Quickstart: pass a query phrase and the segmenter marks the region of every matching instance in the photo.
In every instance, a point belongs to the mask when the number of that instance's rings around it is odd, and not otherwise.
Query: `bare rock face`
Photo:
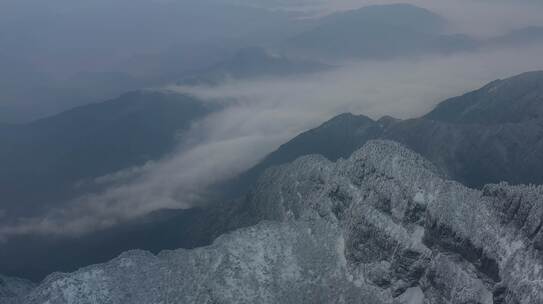
[[[488,185],[481,191],[467,188],[456,182],[444,180],[432,165],[420,156],[396,143],[384,141],[371,141],[346,160],[341,159],[334,163],[319,156],[302,157],[290,164],[270,169],[260,179],[258,185],[245,204],[249,213],[261,220],[259,224],[221,236],[210,246],[192,250],[167,251],[156,256],[140,251],[127,252],[109,263],[87,267],[71,274],[53,274],[28,294],[20,298],[17,303],[341,303],[430,304],[437,303],[519,303],[534,304],[543,302],[543,228],[543,188],[530,186]]]

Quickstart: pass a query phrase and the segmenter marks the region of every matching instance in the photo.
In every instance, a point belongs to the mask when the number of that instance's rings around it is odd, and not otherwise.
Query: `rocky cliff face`
[[[18,299],[17,303],[327,303],[403,303],[407,304],[438,303],[541,303],[543,299],[543,188],[530,186],[488,185],[481,191],[467,188],[458,183],[443,179],[429,162],[398,144],[384,141],[371,141],[347,159],[333,163],[319,156],[306,156],[290,164],[268,170],[260,179],[256,189],[245,202],[244,208],[261,223],[221,236],[210,246],[192,250],[167,251],[156,256],[140,251],[128,252],[107,263],[88,267],[71,274],[53,274],[30,293]]]

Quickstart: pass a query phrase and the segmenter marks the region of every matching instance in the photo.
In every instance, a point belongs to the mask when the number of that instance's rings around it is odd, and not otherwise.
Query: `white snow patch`
[[[414,202],[421,204],[425,202],[425,194],[421,191],[420,191],[416,193],[413,199]]]
[[[510,252],[516,252],[518,250],[523,248],[524,247],[524,243],[522,241],[518,240],[517,240],[513,242],[512,242],[510,246]]]
[[[481,295],[479,300],[480,300],[482,304],[494,304],[493,295],[488,289],[484,289],[483,294]]]
[[[408,288],[399,298],[399,303],[406,304],[424,304],[424,294],[420,287],[416,287]]]
[[[129,268],[133,266],[134,266],[134,262],[130,259],[128,258],[124,258],[122,259],[121,259],[120,263],[120,267],[125,268]]]
[[[417,226],[414,231],[411,235],[411,240],[414,248],[426,247],[423,243],[423,239],[425,231],[425,230],[423,227],[419,226]]]
[[[78,303],[82,300],[88,300],[92,302],[98,303],[108,298],[108,292],[104,284],[104,270],[93,270],[86,272],[80,273],[73,277],[69,277],[53,282],[51,287],[60,291],[64,300],[68,303]]]
[[[340,266],[341,268],[345,269],[347,266],[347,261],[345,255],[345,240],[343,236],[340,236],[336,244],[336,251],[338,255]]]

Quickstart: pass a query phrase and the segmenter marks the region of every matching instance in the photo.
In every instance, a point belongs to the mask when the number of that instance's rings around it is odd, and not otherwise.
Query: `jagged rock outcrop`
[[[260,179],[255,189],[244,203],[245,210],[261,223],[221,236],[211,246],[190,250],[167,251],[156,256],[140,251],[128,252],[107,263],[88,267],[71,274],[55,274],[50,276],[29,294],[19,299],[18,303],[328,303],[388,303],[392,304],[475,303],[519,303],[534,304],[543,302],[543,259],[541,245],[542,237],[543,187],[530,186],[488,185],[481,191],[468,188],[456,182],[443,179],[433,165],[417,154],[394,142],[371,141],[346,160],[341,159],[334,163],[321,156],[306,156],[286,165],[270,169]]]

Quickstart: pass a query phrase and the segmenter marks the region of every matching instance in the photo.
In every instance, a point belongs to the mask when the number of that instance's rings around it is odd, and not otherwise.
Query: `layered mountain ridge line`
[[[224,18],[208,15],[199,9],[194,10],[184,2],[169,12],[165,20],[186,26],[162,27],[161,32],[167,28],[169,33],[176,32],[173,38],[182,40],[166,48],[173,40],[167,39],[157,51],[150,52],[148,43],[135,48],[143,52],[137,55],[127,50],[121,53],[123,58],[113,70],[89,66],[81,66],[70,56],[51,57],[50,53],[43,53],[37,45],[31,50],[44,56],[43,60],[57,62],[50,67],[64,67],[64,79],[58,79],[53,70],[40,68],[28,54],[12,52],[9,47],[3,49],[0,63],[8,73],[1,75],[1,98],[7,102],[0,113],[0,122],[26,122],[58,113],[73,107],[114,97],[126,91],[180,81],[202,83],[212,83],[222,78],[222,69],[232,67],[229,63],[248,63],[235,60],[237,51],[246,47],[263,46],[290,58],[303,57],[313,54],[318,62],[323,56],[333,62],[354,59],[372,59],[416,57],[432,54],[457,54],[467,52],[543,44],[543,28],[535,24],[513,30],[500,36],[482,39],[463,34],[452,33],[446,18],[424,8],[407,4],[371,5],[348,11],[337,12],[318,18],[293,19],[281,13],[275,14],[249,7],[240,14],[242,6],[222,7]],[[272,61],[264,60],[259,71],[257,64],[249,63],[249,69],[234,65],[234,70],[226,73],[233,76],[282,75],[289,70],[297,73],[304,71],[319,70],[325,66],[298,62],[289,68],[288,61]],[[189,42],[182,38],[193,34],[192,28],[195,22],[200,25],[218,22],[213,31],[233,31],[236,26],[236,36],[248,29],[264,31],[257,37],[249,35],[237,43],[212,40],[205,43]],[[64,18],[56,20],[64,25],[57,31],[46,31],[37,36],[44,38],[34,42],[46,48],[69,47],[69,45],[49,45],[53,41],[68,42],[66,35],[84,44],[90,43],[88,39],[79,40],[81,36],[74,36]],[[17,41],[25,40],[35,34],[17,26],[13,19],[8,21],[6,28],[14,27],[24,31],[23,36],[1,36],[2,43],[7,46]],[[104,16],[102,10],[93,11],[96,20],[103,19],[112,29],[120,26],[111,15]],[[89,11],[77,9],[69,13],[77,20],[89,22]],[[117,32],[106,33],[94,32],[98,28],[90,27],[92,37],[100,39]],[[278,28],[269,32],[261,27],[269,22],[278,23]],[[231,20],[243,20],[257,27],[253,29],[243,23],[232,23]],[[76,49],[70,48],[69,54],[86,57]],[[124,12],[122,18],[136,18],[129,12]],[[257,14],[259,18],[254,18],[245,19],[252,14]],[[190,31],[178,36],[180,29]],[[148,7],[157,14],[158,7]],[[114,39],[109,41],[117,43],[124,39]],[[199,76],[211,76],[202,81]],[[44,16],[53,13],[44,11]],[[176,15],[184,17],[170,19]],[[35,30],[46,30],[47,26]],[[205,27],[196,26],[200,31]],[[281,66],[288,68],[282,72]]]
[[[456,33],[449,20],[440,15],[421,7],[402,3],[397,4],[371,5],[357,9],[333,13],[317,20],[314,26],[292,37],[285,42],[283,49],[286,54],[300,54],[326,60],[333,60],[338,58],[385,59],[404,57],[416,57],[431,54],[450,54],[513,47],[521,45],[535,45],[543,43],[543,26],[529,26],[515,29],[497,36],[486,38],[479,38],[463,33]]]
[[[52,0],[0,1],[0,95],[0,304],[162,304],[175,303],[500,304],[543,304],[543,71],[533,71],[479,85],[503,75],[543,68],[543,0],[502,1],[487,0],[391,3],[320,0],[111,0],[79,1]]]
[[[334,163],[321,156],[305,156],[289,164],[267,170],[245,204],[246,209],[261,223],[220,236],[211,246],[190,250],[182,249],[162,252],[157,256],[141,251],[128,252],[107,263],[87,267],[71,274],[53,274],[27,295],[13,299],[12,303],[85,303],[92,300],[107,303],[146,303],[169,302],[196,303],[310,303],[316,301],[331,303],[530,303],[540,303],[543,299],[543,258],[540,243],[543,238],[540,215],[543,210],[543,188],[539,186],[510,186],[506,183],[485,186],[484,190],[470,189],[456,182],[443,179],[431,163],[397,143],[386,141],[370,141],[348,159],[341,159]]]
[[[316,128],[303,133],[282,146],[237,179],[228,181],[220,190],[227,197],[218,204],[189,210],[163,210],[107,230],[96,232],[77,240],[58,240],[47,242],[32,236],[16,238],[2,248],[0,252],[2,273],[14,276],[20,276],[38,281],[53,271],[72,271],[82,266],[106,261],[131,248],[142,248],[156,253],[163,249],[192,248],[209,244],[219,235],[234,228],[255,223],[248,217],[238,224],[225,223],[225,218],[246,213],[238,203],[230,204],[229,200],[245,195],[261,174],[268,168],[290,162],[301,156],[309,154],[320,154],[330,160],[348,157],[369,140],[382,138],[398,141],[422,155],[433,163],[443,175],[473,187],[481,188],[486,184],[504,181],[514,184],[540,184],[543,178],[540,157],[543,153],[543,123],[539,115],[543,104],[541,86],[543,72],[530,72],[506,79],[493,82],[476,91],[448,100],[442,104],[454,109],[455,114],[443,118],[441,105],[422,118],[402,120],[386,116],[377,121],[362,115],[342,114]],[[141,100],[148,112],[168,112],[167,117],[176,117],[177,113],[185,114],[186,120],[167,119],[172,125],[152,137],[171,141],[178,130],[177,126],[184,127],[213,109],[200,106],[198,100],[182,95],[163,96],[159,93],[134,93],[126,95],[118,105],[130,105],[132,98]],[[476,109],[483,107],[488,109],[495,102],[498,109],[496,119],[486,116],[477,116]],[[165,105],[153,110],[152,94],[166,99]],[[135,162],[141,156],[147,159],[148,150],[132,150]],[[147,146],[152,152],[167,153],[165,146]],[[516,116],[515,123],[503,118],[506,112]],[[67,262],[60,257],[65,255],[81,257]],[[99,248],[103,254],[96,258],[91,253]],[[100,157],[96,161],[102,164],[108,158]],[[136,143],[146,138],[141,136],[134,139]],[[139,112],[131,121],[137,124]],[[47,193],[58,189],[45,187]],[[63,127],[68,132],[77,127]],[[113,106],[110,101],[101,106]],[[48,151],[38,147],[31,150]],[[522,107],[528,107],[530,111],[522,111]],[[143,129],[150,120],[144,120]],[[80,120],[64,119],[75,123]],[[72,187],[60,188],[65,192]],[[91,166],[92,171],[101,166]],[[48,196],[40,196],[40,202]],[[44,255],[50,258],[44,263]],[[118,138],[109,136],[107,140]],[[21,182],[21,192],[25,189]],[[137,133],[145,135],[151,132]],[[25,183],[32,182],[25,178]]]
[[[538,71],[524,73],[504,80],[496,80],[486,85],[480,89],[442,102],[433,110],[424,117],[429,119],[453,123],[476,124],[483,124],[488,125],[510,123],[519,123],[543,118],[543,72]]]
[[[515,184],[543,184],[543,166],[539,160],[539,155],[543,155],[543,71],[535,71],[521,74],[507,79],[494,81],[478,90],[445,101],[437,105],[435,109],[420,118],[402,120],[387,116],[376,121],[366,116],[347,113],[335,117],[316,128],[303,133],[283,145],[241,176],[238,182],[242,184],[249,183],[262,173],[266,168],[288,162],[307,154],[320,154],[331,160],[347,157],[370,139],[387,139],[397,141],[412,149],[434,163],[440,170],[451,178],[472,187],[480,187],[485,184],[505,181]]]
[[[170,153],[177,145],[176,134],[189,128],[192,122],[214,111],[216,106],[207,104],[191,96],[165,91],[143,90],[126,93],[115,99],[99,103],[78,107],[54,116],[26,124],[8,126],[4,128],[0,127],[0,139],[3,143],[0,152],[0,165],[3,169],[0,173],[0,189],[3,193],[5,204],[0,208],[14,216],[30,210],[38,211],[58,205],[81,194],[82,190],[79,182],[89,180],[135,166],[141,166],[150,161],[159,159]],[[28,188],[34,189],[29,193]]]

